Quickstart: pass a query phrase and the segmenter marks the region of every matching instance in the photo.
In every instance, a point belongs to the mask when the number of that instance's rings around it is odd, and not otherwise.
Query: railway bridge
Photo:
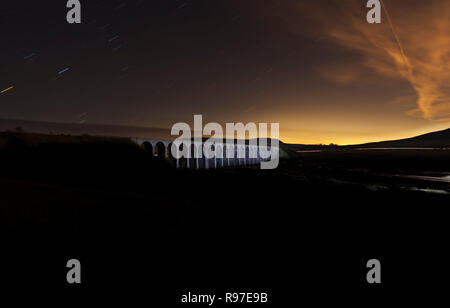
[[[270,146],[252,145],[247,142],[244,144],[232,143],[216,143],[212,145],[212,149],[217,155],[213,158],[206,158],[204,154],[204,142],[195,140],[190,142],[191,149],[188,152],[188,158],[185,157],[177,159],[172,154],[172,145],[175,140],[153,139],[133,138],[133,141],[148,152],[153,156],[173,161],[177,168],[207,169],[233,166],[237,167],[242,166],[258,165],[263,161],[271,161],[271,150]],[[181,151],[184,144],[179,146]]]

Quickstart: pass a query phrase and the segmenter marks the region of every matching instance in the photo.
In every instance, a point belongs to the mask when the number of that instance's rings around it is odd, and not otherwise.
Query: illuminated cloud
[[[318,4],[307,4],[308,8],[302,7],[302,11],[313,15],[316,21],[322,25],[322,35],[326,35],[334,42],[341,46],[357,52],[361,55],[364,66],[385,77],[390,78],[407,80],[415,91],[417,95],[417,108],[408,112],[409,116],[420,114],[425,118],[431,120],[450,120],[450,18],[450,1],[383,1],[382,24],[368,24],[365,19],[366,8],[358,1],[349,2],[337,1],[331,1],[332,5],[326,7]],[[329,71],[320,68],[319,73],[327,79],[343,84],[358,80],[354,71],[347,71],[331,67]]]

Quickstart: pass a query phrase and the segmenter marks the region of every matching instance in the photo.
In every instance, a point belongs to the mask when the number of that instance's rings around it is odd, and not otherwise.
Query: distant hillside
[[[421,135],[415,137],[397,140],[386,141],[369,143],[357,145],[345,146],[348,148],[400,148],[405,147],[428,148],[446,148],[450,147],[450,129],[445,129],[445,130],[433,132]]]
[[[18,129],[19,131],[44,134],[65,134],[77,136],[85,135],[100,136],[129,137],[148,138],[173,139],[169,129],[154,128],[113,125],[89,124],[63,123],[46,122],[22,120],[4,119],[0,119],[0,131],[14,131]]]
[[[0,149],[8,148],[13,145],[33,145],[43,143],[58,143],[62,144],[71,143],[101,143],[105,141],[122,142],[123,140],[116,137],[129,138],[138,138],[161,139],[172,140],[176,136],[172,136],[169,129],[112,125],[86,124],[62,123],[45,122],[22,120],[0,119]],[[295,151],[285,144],[280,141],[281,157],[291,157],[295,156]],[[113,138],[101,138],[103,137],[115,137]],[[269,140],[268,145],[272,142]],[[82,138],[75,138],[77,136]]]
[[[327,145],[319,145],[297,144],[286,144],[283,146],[291,152],[304,152],[328,150],[339,149],[371,148],[450,148],[450,128],[440,131],[432,132],[414,137],[402,139],[368,143],[343,146],[333,145],[335,144]]]

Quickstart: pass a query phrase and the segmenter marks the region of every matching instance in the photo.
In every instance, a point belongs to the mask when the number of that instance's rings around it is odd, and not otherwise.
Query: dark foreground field
[[[268,292],[271,304],[292,303],[301,304],[310,299],[317,303],[342,301],[364,303],[385,300],[388,294],[401,300],[425,296],[427,290],[433,290],[435,297],[448,288],[448,233],[449,182],[406,177],[410,175],[440,177],[450,173],[450,155],[448,151],[328,151],[320,153],[303,153],[298,157],[281,161],[277,170],[260,170],[256,168],[205,170],[176,170],[167,162],[157,159],[124,139],[66,138],[30,142],[25,135],[18,134],[0,144],[0,234],[1,246],[0,281],[5,288],[42,289],[74,297],[106,292],[108,300],[132,294],[128,299],[144,298],[148,304],[156,303],[161,307],[179,303],[182,294],[188,292],[207,293],[229,291],[244,292],[249,291]],[[82,266],[82,285],[66,284],[66,261],[72,258],[80,259]],[[369,285],[366,281],[366,261],[378,258],[382,265],[382,285]]]

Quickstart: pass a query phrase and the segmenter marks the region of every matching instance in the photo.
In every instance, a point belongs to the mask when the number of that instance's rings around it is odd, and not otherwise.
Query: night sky
[[[355,143],[405,137],[450,127],[450,1],[385,0],[381,25],[367,24],[365,0],[235,0],[134,0],[108,1],[82,0],[82,24],[68,24],[66,20],[66,1],[9,1],[0,5],[1,48],[0,86],[0,118],[76,123],[97,123],[168,128],[178,121],[191,122],[194,114],[203,114],[205,122],[280,122],[280,138],[286,142],[309,143]]]

